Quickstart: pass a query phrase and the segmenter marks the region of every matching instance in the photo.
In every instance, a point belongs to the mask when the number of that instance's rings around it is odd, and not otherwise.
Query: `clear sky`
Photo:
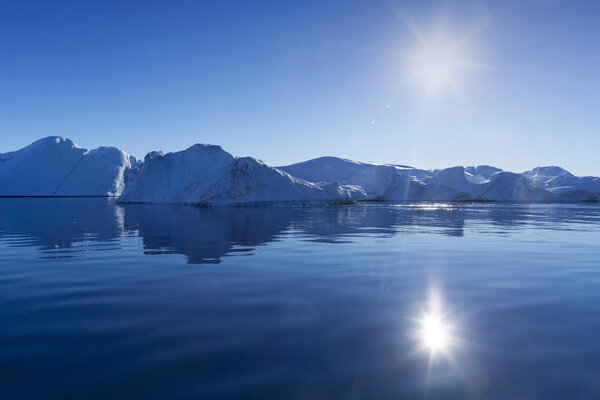
[[[150,150],[177,151],[196,143],[216,143],[237,156],[251,155],[275,166],[326,155],[435,168],[486,163],[518,172],[540,165],[560,165],[579,175],[600,175],[600,2],[548,0],[491,1],[189,1],[15,1],[0,1],[0,152],[18,149],[43,136],[67,136],[84,148],[113,145],[141,158]]]

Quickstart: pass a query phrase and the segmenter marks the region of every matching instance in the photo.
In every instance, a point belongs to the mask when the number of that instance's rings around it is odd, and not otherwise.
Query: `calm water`
[[[596,205],[509,205],[431,204],[401,205],[367,204],[325,207],[197,208],[182,206],[119,205],[104,199],[0,199],[0,399],[56,399],[297,398],[364,399],[551,399],[600,398],[600,207]]]

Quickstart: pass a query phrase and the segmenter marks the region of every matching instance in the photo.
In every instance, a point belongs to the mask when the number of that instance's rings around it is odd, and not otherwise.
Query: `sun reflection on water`
[[[399,208],[403,208],[421,210],[427,211],[446,210],[453,210],[457,208],[455,204],[447,203],[417,203],[413,204],[397,204],[392,206]]]
[[[432,314],[430,315],[425,315],[422,321],[421,337],[424,346],[430,350],[433,353],[447,350],[449,340],[448,333],[448,327],[443,322],[439,315]]]
[[[458,355],[457,351],[466,344],[460,337],[459,333],[464,333],[458,326],[457,316],[441,299],[441,295],[437,286],[433,285],[430,289],[430,296],[426,307],[421,309],[418,317],[412,318],[415,326],[412,332],[414,338],[417,343],[413,355],[425,355],[427,359],[424,381],[425,389],[427,391],[441,384],[445,385],[452,381],[456,383],[456,379],[460,380],[464,373],[464,365],[461,365],[464,360],[464,355],[462,351]]]
[[[414,331],[415,336],[419,343],[419,352],[428,352],[432,361],[436,356],[441,355],[446,359],[452,359],[451,353],[454,347],[458,346],[459,340],[456,336],[457,330],[453,321],[450,321],[450,314],[448,310],[444,310],[443,304],[437,291],[432,291],[427,310],[422,310],[420,317],[415,319],[418,328]]]

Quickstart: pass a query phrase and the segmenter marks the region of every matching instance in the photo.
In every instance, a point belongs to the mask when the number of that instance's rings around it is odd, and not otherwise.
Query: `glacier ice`
[[[0,154],[0,196],[120,196],[124,186],[124,172],[137,163],[137,159],[114,147],[102,147],[92,150],[88,150],[79,147],[70,140],[62,137],[49,137],[39,140],[22,149],[12,152]]]
[[[566,198],[573,197],[573,201],[578,197],[588,197],[592,195],[600,193],[600,178],[596,177],[577,177],[560,167],[554,166],[547,167],[537,167],[522,174],[536,186],[547,190],[558,195],[562,198]]]
[[[118,201],[122,202],[206,204],[217,205],[260,203],[273,202],[281,203],[290,202],[346,202],[363,199],[367,196],[359,186],[341,185],[335,181],[317,184],[295,178],[284,172],[266,165],[260,161],[249,157],[234,157],[219,146],[196,144],[186,150],[167,154],[154,152],[148,155],[141,166],[131,171],[126,178],[126,187]]]
[[[58,137],[48,137],[37,141],[18,151],[0,154],[0,196],[106,196],[119,197],[119,202],[209,204],[214,205],[261,203],[351,202],[358,200],[407,201],[497,201],[520,202],[565,202],[598,201],[600,197],[600,178],[591,176],[579,177],[557,166],[538,167],[522,173],[508,172],[489,165],[459,166],[443,169],[419,169],[404,165],[357,161],[334,157],[322,157],[291,165],[273,168],[256,159],[248,157],[235,157],[218,146],[197,144],[183,151],[168,153],[154,151],[147,154],[144,160],[139,160],[114,147],[104,147],[88,150],[79,147],[69,139]]]
[[[578,177],[559,167],[539,167],[521,174],[504,171],[496,167],[485,165],[463,167],[459,166],[438,170],[424,170],[401,165],[360,162],[334,157],[323,157],[277,168],[299,178],[320,181],[335,179],[344,184],[359,185],[365,190],[368,199],[394,201],[489,201],[536,202],[598,201],[600,197],[600,178],[592,177]]]

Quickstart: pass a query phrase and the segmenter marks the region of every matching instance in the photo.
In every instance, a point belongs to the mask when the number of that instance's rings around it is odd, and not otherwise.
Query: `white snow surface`
[[[284,172],[266,165],[260,161],[249,157],[235,157],[223,150],[220,146],[197,144],[186,150],[167,154],[154,152],[147,155],[143,164],[130,172],[126,178],[126,186],[118,202],[165,203],[175,203],[213,205],[268,203],[348,202],[363,199],[367,196],[361,187],[353,185],[341,185],[335,181],[318,184],[295,178]]]
[[[542,202],[598,201],[600,197],[600,178],[591,176],[579,177],[557,166],[538,167],[522,173],[509,172],[487,165],[426,170],[403,165],[356,161],[334,157],[323,157],[274,169],[251,157],[235,157],[217,146],[197,144],[183,151],[171,153],[151,152],[141,161],[114,147],[102,147],[91,150],[80,148],[70,140],[62,137],[48,137],[37,141],[18,151],[0,154],[0,196],[113,196],[124,202],[204,204],[219,205],[265,203],[351,202],[361,200],[410,201],[487,201]]]
[[[545,189],[554,193],[562,195],[577,191],[581,193],[586,192],[600,194],[600,178],[588,176],[584,177],[577,177],[560,167],[553,166],[547,167],[538,167],[523,173],[523,176],[527,177],[535,186]]]
[[[311,160],[278,168],[299,178],[317,181],[326,181],[334,179],[344,184],[359,185],[366,191],[368,199],[396,201],[490,201],[537,202],[599,201],[600,196],[600,178],[592,177],[577,177],[559,167],[539,167],[521,174],[508,172],[492,166],[485,165],[463,167],[459,166],[440,170],[424,170],[400,165],[367,163],[332,157],[322,157]]]
[[[137,164],[137,159],[114,147],[102,147],[92,150],[88,150],[79,147],[70,140],[62,137],[49,137],[39,140],[22,149],[12,152],[0,154],[0,196],[119,196],[124,188],[124,172],[133,165]]]

